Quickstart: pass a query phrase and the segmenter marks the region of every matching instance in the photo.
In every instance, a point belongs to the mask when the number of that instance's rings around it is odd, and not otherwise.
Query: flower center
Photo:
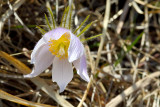
[[[68,50],[70,42],[70,34],[68,32],[64,33],[58,40],[51,40],[47,42],[50,42],[49,47],[50,45],[49,50],[50,52],[57,57],[59,57],[59,59],[63,59],[68,57]]]

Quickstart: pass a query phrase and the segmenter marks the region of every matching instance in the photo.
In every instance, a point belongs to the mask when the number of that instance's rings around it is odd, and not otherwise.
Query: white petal
[[[58,84],[60,88],[60,92],[63,92],[68,83],[72,80],[73,76],[73,71],[71,62],[70,64],[67,59],[62,59],[60,60],[59,58],[55,57],[53,62],[52,75],[52,80],[56,82],[58,83],[56,84]]]
[[[27,75],[24,75],[24,77],[34,77],[38,75],[48,68],[53,62],[54,57],[51,53],[48,48],[50,47],[46,44],[46,45],[43,46],[38,49],[38,52],[35,57],[36,57],[35,64],[34,62],[34,67],[31,73]]]
[[[79,74],[82,79],[88,82],[89,82],[89,77],[87,71],[87,66],[86,61],[85,54],[83,54],[82,57],[73,62],[74,65],[76,69],[78,74]]]
[[[43,38],[46,43],[52,39],[56,40],[60,38],[64,33],[69,32],[71,31],[69,29],[61,28],[60,28],[61,27],[54,29],[46,33],[43,37]]]
[[[71,39],[68,51],[68,58],[69,62],[72,62],[76,60],[82,56],[84,52],[84,46],[83,45],[79,39],[79,38],[75,36],[75,35],[70,32],[71,36]]]
[[[34,48],[32,53],[31,56],[31,64],[34,64],[35,63],[36,55],[39,53],[40,49],[38,49],[45,45],[45,43],[42,37],[38,42]]]

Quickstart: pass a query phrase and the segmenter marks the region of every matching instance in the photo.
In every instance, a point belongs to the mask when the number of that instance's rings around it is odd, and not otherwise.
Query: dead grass
[[[83,107],[116,107],[159,107],[160,103],[160,26],[159,16],[160,10],[160,2],[157,0],[152,1],[146,0],[128,0],[124,1],[108,0],[102,0],[98,1],[94,0],[74,0],[73,5],[74,18],[72,19],[74,24],[72,27],[75,28],[83,21],[88,14],[90,14],[89,22],[97,20],[87,32],[83,35],[82,39],[90,37],[97,34],[102,34],[102,36],[95,39],[84,42],[87,56],[88,71],[90,75],[90,81],[88,84],[78,76],[75,71],[73,80],[69,84],[64,92],[60,94],[58,92],[58,86],[52,82],[51,73],[43,73],[38,77],[31,79],[27,79],[23,78],[23,74],[27,74],[30,73],[33,66],[30,63],[30,55],[36,43],[42,36],[36,26],[37,25],[43,26],[45,18],[44,14],[47,10],[46,5],[50,5],[56,18],[56,22],[59,23],[64,9],[68,4],[71,5],[71,0],[68,1],[64,0],[55,0],[50,2],[39,0],[32,0],[28,1],[24,0],[7,0],[9,1],[2,0],[0,3],[0,99],[0,107],[15,107],[20,106],[50,107],[59,106],[70,107],[74,106]]]

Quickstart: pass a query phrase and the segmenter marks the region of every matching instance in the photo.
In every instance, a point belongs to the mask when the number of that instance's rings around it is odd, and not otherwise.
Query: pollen
[[[51,39],[53,40],[47,41],[51,44],[48,45],[50,46],[49,49],[50,52],[57,57],[59,57],[59,59],[64,59],[68,57],[68,50],[70,42],[70,34],[68,32],[64,33],[58,40]]]

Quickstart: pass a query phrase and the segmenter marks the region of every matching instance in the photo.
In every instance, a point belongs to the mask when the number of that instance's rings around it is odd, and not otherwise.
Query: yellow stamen
[[[59,57],[59,59],[63,59],[68,57],[68,50],[70,42],[70,34],[68,32],[64,33],[58,40],[51,40],[47,42],[50,42],[49,47],[50,45],[49,51],[54,55],[57,57]]]

